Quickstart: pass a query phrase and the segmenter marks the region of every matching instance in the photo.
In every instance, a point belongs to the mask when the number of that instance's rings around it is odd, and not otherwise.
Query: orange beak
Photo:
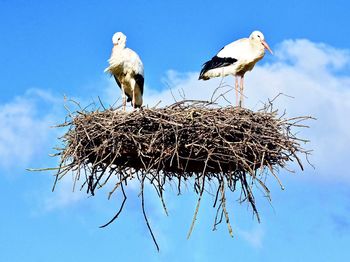
[[[269,50],[269,51],[273,56],[273,53],[268,44],[263,40],[261,42],[264,47],[268,50]]]

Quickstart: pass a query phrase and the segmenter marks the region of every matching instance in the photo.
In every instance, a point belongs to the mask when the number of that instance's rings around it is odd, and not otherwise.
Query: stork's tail
[[[202,74],[200,74],[198,80],[204,80],[205,81],[211,79],[209,77],[205,76],[204,77],[204,73]]]
[[[205,74],[211,69],[208,66],[208,64],[212,61],[211,60],[207,61],[206,63],[204,63],[202,68],[200,72],[198,80],[209,80],[210,78],[206,75]]]
[[[204,74],[208,71],[204,69],[206,68],[203,68],[200,73],[198,80],[209,80],[210,78]]]

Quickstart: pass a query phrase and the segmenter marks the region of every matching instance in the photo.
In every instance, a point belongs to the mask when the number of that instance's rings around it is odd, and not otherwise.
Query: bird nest
[[[89,111],[82,109],[69,114],[66,122],[60,126],[69,128],[62,138],[64,146],[56,155],[61,157],[55,183],[72,170],[76,180],[83,179],[83,185],[89,194],[94,195],[98,189],[103,188],[114,177],[116,182],[108,197],[119,190],[124,197],[118,212],[105,226],[115,220],[121,212],[127,198],[124,188],[130,180],[136,178],[140,182],[142,210],[152,237],[158,248],[144,209],[144,186],[146,181],[153,185],[167,214],[166,203],[163,197],[166,183],[174,180],[179,194],[188,180],[193,181],[194,190],[199,196],[197,205],[188,236],[191,234],[203,194],[209,185],[216,185],[214,206],[217,210],[214,220],[214,230],[224,217],[231,235],[232,231],[226,206],[226,192],[240,191],[240,200],[248,202],[259,221],[259,216],[253,190],[256,186],[262,188],[266,195],[269,196],[269,190],[265,183],[266,176],[270,174],[281,184],[277,172],[279,168],[287,168],[287,162],[296,162],[303,171],[303,166],[299,156],[310,154],[300,145],[308,141],[295,136],[295,128],[306,127],[302,122],[311,118],[307,116],[297,117],[288,119],[269,109],[256,112],[238,107],[219,107],[205,101],[181,101],[164,108],[143,109],[131,112],[110,109]]]

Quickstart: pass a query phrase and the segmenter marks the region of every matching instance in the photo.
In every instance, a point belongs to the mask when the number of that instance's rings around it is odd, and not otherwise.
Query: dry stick
[[[166,205],[163,197],[163,193],[164,189],[160,181],[160,176],[158,172],[158,177],[156,180],[156,175],[154,175],[153,174],[152,179],[149,179],[157,194],[161,201],[163,209],[166,215],[168,216],[168,213]],[[156,181],[157,185],[155,184]],[[155,179],[155,182],[154,181]]]
[[[279,178],[275,173],[273,170],[272,166],[269,164],[267,164],[271,174],[273,175],[278,182],[282,190],[283,190],[285,189],[282,183]]]
[[[194,226],[196,220],[197,214],[198,213],[201,200],[204,190],[205,175],[203,173],[202,189],[201,189],[199,197],[197,203],[194,215],[192,221],[187,237],[187,239],[189,239],[192,233]]]
[[[202,173],[202,186],[201,188],[199,197],[197,203],[195,211],[190,228],[189,233],[188,231],[187,239],[189,239],[193,230],[196,219],[198,213],[201,200],[204,191],[205,183],[205,173],[207,165],[207,163],[210,158],[210,154],[208,151],[208,156],[206,161],[205,162],[205,166]]]
[[[107,226],[112,223],[115,219],[117,219],[119,215],[122,211],[127,198],[127,197],[124,190],[123,185],[122,183],[121,186],[121,187],[124,198],[119,210],[113,218],[107,223],[99,227],[102,228],[103,228]]]
[[[220,187],[218,187],[215,197],[214,204],[213,203],[213,208],[217,207],[216,206],[217,200],[218,200],[218,196],[220,191]],[[221,181],[221,180],[218,176],[217,180],[218,179],[220,185]]]
[[[222,202],[220,198],[220,202],[218,207],[216,213],[214,221],[213,230],[214,231],[216,230],[216,226],[222,222],[223,215],[223,211],[221,207],[222,207]],[[216,206],[216,202],[217,204],[218,197],[221,187],[222,179],[220,175],[217,178],[219,182],[219,183],[216,194],[213,206],[214,209]],[[219,221],[218,220],[218,215],[220,210],[222,211],[221,214]]]
[[[109,171],[109,174],[106,179],[103,183],[99,185],[99,188],[102,188],[107,182],[111,176],[112,174],[113,173]],[[106,168],[106,169],[110,168],[112,164],[113,164],[118,155],[119,154],[115,154],[114,158],[112,160]]]
[[[304,153],[306,154],[306,159],[309,165],[314,169],[315,169],[315,166],[310,162],[308,157],[309,157],[310,154],[308,152]]]
[[[59,174],[57,173],[56,172],[55,178],[52,189],[51,188],[52,192],[55,190],[56,185],[58,181]]]
[[[226,222],[230,236],[233,237],[233,233],[232,228],[229,221],[229,217],[228,213],[226,209],[226,200],[225,195],[224,180],[222,180],[221,186],[220,184],[221,190],[220,189],[222,197],[221,199],[222,207],[222,209],[226,219]]]
[[[99,99],[100,104],[103,108],[105,111],[106,109],[102,102],[100,98],[100,96],[98,96],[98,101]]]
[[[163,197],[163,193],[164,189],[163,186],[159,185],[161,177],[160,179],[160,176],[158,172],[158,177],[159,193],[159,197],[160,197],[163,208],[166,215],[168,216],[168,213],[166,205]]]
[[[222,224],[222,221],[224,213],[222,207],[222,203],[221,201],[217,209],[216,214],[214,221],[213,229],[211,230],[215,231],[217,229],[216,226],[220,224],[221,222]],[[220,219],[218,221],[218,216],[220,209],[221,211]],[[220,189],[220,188],[221,187],[217,188]]]
[[[69,172],[71,170],[70,166],[72,165],[67,165],[62,171],[61,166],[62,165],[60,165],[59,169],[55,176],[55,180],[52,188],[52,192],[53,192],[59,179]],[[64,162],[60,163],[63,164],[63,163]]]
[[[49,171],[58,170],[62,168],[63,167],[53,167],[51,168],[26,168],[27,171],[34,172],[38,172]],[[69,166],[71,165],[66,165]]]
[[[256,207],[255,200],[251,189],[249,184],[248,183],[246,179],[246,175],[245,171],[243,171],[242,178],[241,182],[245,185],[241,188],[245,189],[246,193],[246,195],[250,204],[253,209],[254,214],[256,214],[258,222],[260,223],[260,217],[258,211]]]
[[[108,195],[108,199],[110,199],[112,195],[119,186],[120,184],[122,187],[123,182],[126,182],[129,177],[127,176],[129,175],[126,175],[122,177],[122,173],[121,172],[120,177],[121,177],[119,182],[117,183],[116,184],[114,188],[110,191]]]
[[[80,177],[80,167],[79,169],[78,167],[77,172],[74,178],[73,187],[73,191],[75,191],[76,184]]]
[[[294,151],[292,151],[293,156],[294,156],[298,163],[302,171],[304,170],[303,166],[300,160],[297,155],[296,155]]]
[[[145,212],[144,203],[144,185],[145,175],[142,174],[141,187],[141,198],[142,206],[142,210],[144,217],[145,220],[150,233],[152,237],[153,241],[156,246],[158,252],[160,251],[159,247],[152,230],[148,221],[147,216]]]
[[[232,87],[229,85],[222,85],[223,83],[223,78],[222,78],[220,83],[219,85],[214,91],[212,95],[210,101],[212,102],[210,103],[216,104],[217,100],[221,97],[223,97],[223,98],[226,102],[230,103],[230,101],[228,101],[228,99],[224,96],[231,91],[232,91]],[[220,88],[224,88],[225,87],[230,87],[230,89],[228,89],[228,90],[224,92],[219,95],[214,99],[214,97],[216,93]]]

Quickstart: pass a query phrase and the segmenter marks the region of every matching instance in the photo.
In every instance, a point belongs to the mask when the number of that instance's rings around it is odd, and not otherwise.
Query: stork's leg
[[[236,76],[235,77],[235,86],[236,100],[236,106],[238,106],[238,98],[239,96],[238,87],[239,89],[238,84],[238,78],[240,77]]]
[[[123,87],[121,88],[122,92],[122,102],[123,110],[125,113],[126,109],[126,95]]]
[[[132,104],[134,111],[136,107],[136,98],[135,94],[136,82],[134,78],[130,80],[130,83],[132,91]]]
[[[244,75],[241,76],[240,87],[240,97],[239,106],[241,107],[243,106],[243,102],[244,94],[243,95],[244,89]]]

